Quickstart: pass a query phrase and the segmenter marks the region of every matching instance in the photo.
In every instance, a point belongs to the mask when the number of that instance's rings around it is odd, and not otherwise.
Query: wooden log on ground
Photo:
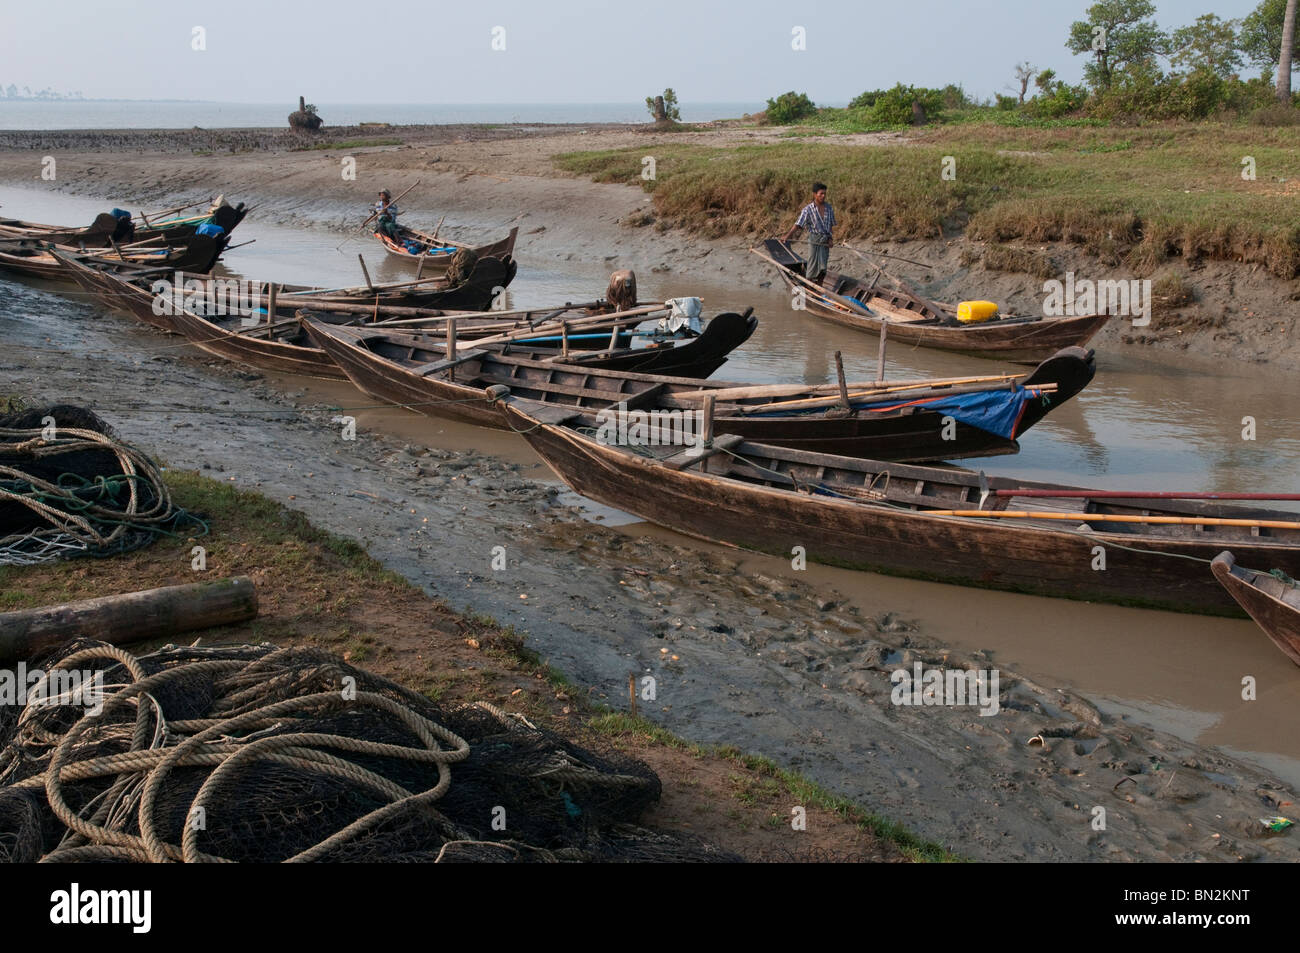
[[[181,633],[251,620],[258,614],[258,602],[255,587],[250,577],[238,576],[191,584],[165,587],[0,614],[0,664],[26,660],[75,637],[83,636],[117,645],[167,637]]]

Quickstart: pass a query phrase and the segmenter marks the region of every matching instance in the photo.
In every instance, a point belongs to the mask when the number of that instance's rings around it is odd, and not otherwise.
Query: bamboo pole
[[[887,318],[882,315],[879,337],[878,356],[877,375],[876,379],[883,383],[885,379],[885,366],[887,337],[889,322]]]
[[[941,388],[914,388],[903,386],[858,392],[847,395],[852,399],[875,398],[887,398],[895,402],[904,402],[932,397],[936,398],[971,393],[996,391],[1011,389],[1005,385],[985,386],[972,385],[965,387]],[[802,410],[837,404],[843,399],[838,396],[831,396],[787,401],[772,402],[738,408],[737,412],[742,415],[762,413],[766,414],[775,411]],[[1031,390],[1049,394],[1056,392],[1057,386],[1054,382],[1040,385],[1032,385]]]
[[[457,321],[453,318],[447,322],[445,351],[446,357],[449,361],[455,361],[457,358]],[[453,366],[448,369],[448,380],[454,382],[455,380],[455,367]]]
[[[607,321],[619,323],[638,323],[648,315],[667,310],[663,305],[652,305],[604,315],[597,315],[578,319],[568,322],[570,332],[601,324]],[[540,336],[548,331],[559,329],[549,325],[538,325],[533,327],[504,333],[496,336],[475,341],[475,347]]]
[[[555,317],[567,311],[599,307],[603,302],[596,301],[591,303],[566,304],[560,308],[541,308],[517,309],[506,311],[464,312],[441,312],[445,315],[456,314],[477,314],[485,317],[500,318],[517,316],[521,315],[526,316],[542,312],[546,313],[551,317]],[[379,323],[383,325],[397,325],[403,322],[399,319],[393,319]]]
[[[155,219],[202,205],[206,202],[211,203],[212,199],[210,198],[205,200],[201,200],[174,208],[158,212],[150,213]],[[145,215],[141,212],[141,218],[144,219]]]
[[[711,393],[720,401],[725,401],[811,394],[825,394],[835,391],[839,385],[835,383],[814,385],[800,384],[746,385],[709,389],[708,382],[701,382],[702,390],[698,395],[674,395],[680,398],[696,396],[701,398],[705,392]],[[921,388],[934,388],[985,383],[1004,383],[1020,379],[1024,375],[1014,374],[1006,374],[979,377],[922,379],[901,382],[883,387],[877,382],[849,382],[847,386],[855,390],[852,396],[868,396],[874,393],[886,393],[902,389]]]
[[[275,319],[277,300],[278,287],[275,283],[270,283],[268,288],[267,311],[267,324],[272,323]]]
[[[849,396],[846,380],[841,351],[837,350],[834,354],[839,390],[840,399],[846,411],[851,411],[852,407]]]
[[[368,289],[373,292],[377,290],[371,279],[362,253],[358,253],[358,257]]]

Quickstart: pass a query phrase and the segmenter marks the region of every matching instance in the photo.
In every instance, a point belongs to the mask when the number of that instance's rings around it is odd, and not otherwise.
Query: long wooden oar
[[[417,179],[415,183],[404,191],[395,199],[391,200],[390,205],[395,205],[407,194],[417,186],[419,185],[421,180]],[[371,220],[380,214],[380,210],[376,210],[361,224],[360,228],[364,228]]]
[[[1158,491],[1064,490],[1022,488],[1018,489],[998,489],[991,493],[996,496],[1007,496],[1061,498],[1132,499],[1198,500],[1246,500],[1269,501],[1300,501],[1300,494],[1194,492]]]
[[[818,385],[798,384],[750,385],[712,389],[707,392],[719,401],[736,401],[751,399],[838,392],[838,382]],[[1015,373],[977,377],[920,379],[909,381],[902,381],[886,385],[881,382],[848,382],[846,386],[866,395],[909,389],[934,388],[957,386],[967,384],[1000,383],[1018,379],[1024,376]],[[676,396],[682,399],[695,395],[680,394]]]
[[[602,306],[605,302],[597,300],[592,302],[565,304],[564,306],[517,309],[508,311],[458,312],[454,314],[480,316],[494,319],[507,317],[524,316],[540,313],[546,314],[554,312],[562,312],[582,309],[586,310]],[[375,327],[396,326],[407,323],[409,319],[389,319],[373,323]],[[444,312],[452,316],[453,312]]]
[[[557,332],[563,330],[566,324],[569,332],[596,325],[609,324],[639,323],[649,314],[670,310],[662,304],[636,308],[604,315],[598,315],[567,322],[554,322],[547,324],[540,324],[531,328],[520,329],[489,338],[480,339],[473,342],[474,348],[526,338],[534,338],[553,331]]]
[[[853,252],[865,260],[871,261],[871,256],[883,257],[897,260],[916,265],[920,267],[927,268],[932,267],[923,263],[893,255],[881,252],[876,252],[866,253],[848,244],[847,242],[841,241],[838,245]],[[872,262],[873,266],[880,267],[874,262]]]
[[[211,203],[213,200],[210,196],[209,199],[201,200],[174,208],[162,211],[147,213],[155,220],[162,216],[169,215],[202,205],[206,202]],[[145,213],[140,213],[143,219]]]
[[[839,305],[845,311],[852,314],[868,316],[877,316],[867,306],[859,304],[832,292],[783,265],[779,262],[755,248],[750,247],[749,252],[767,261],[794,279],[811,288],[830,303]]]
[[[1004,519],[1035,519],[1065,521],[1080,523],[1104,522],[1161,525],[1189,525],[1255,527],[1300,530],[1300,522],[1206,517],[1138,516],[1114,514],[996,510],[926,510],[921,512],[927,516],[941,516]]]

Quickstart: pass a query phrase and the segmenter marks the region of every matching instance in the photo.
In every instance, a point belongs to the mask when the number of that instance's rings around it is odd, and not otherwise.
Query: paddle
[[[1179,492],[1141,491],[1135,492],[1121,491],[1025,489],[1000,489],[992,492],[996,496],[1009,496],[1063,498],[1132,499],[1211,500],[1300,501],[1300,494],[1193,492],[1189,493]]]
[[[1072,512],[1051,512],[996,510],[924,510],[919,512],[927,516],[941,516],[1006,519],[1036,519],[1066,521],[1081,523],[1105,522],[1162,525],[1188,525],[1254,527],[1300,530],[1300,522],[1207,517],[1137,516]]]
[[[876,316],[870,308],[829,291],[812,281],[788,268],[769,256],[751,247],[750,252],[774,265],[792,278],[811,288],[831,304],[838,304],[842,310],[852,314],[871,316]]]
[[[392,200],[389,205],[395,205],[407,194],[413,189],[420,184],[421,180],[417,180],[413,185],[401,193],[397,198]],[[376,209],[359,227],[364,229],[371,220],[381,214],[381,210]]]

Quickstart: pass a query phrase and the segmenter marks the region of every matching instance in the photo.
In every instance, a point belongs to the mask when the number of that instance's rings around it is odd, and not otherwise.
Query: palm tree
[[[1289,103],[1291,96],[1291,74],[1293,53],[1295,45],[1295,31],[1297,15],[1297,0],[1288,0],[1284,17],[1282,39],[1277,78],[1277,96],[1280,101]]]

